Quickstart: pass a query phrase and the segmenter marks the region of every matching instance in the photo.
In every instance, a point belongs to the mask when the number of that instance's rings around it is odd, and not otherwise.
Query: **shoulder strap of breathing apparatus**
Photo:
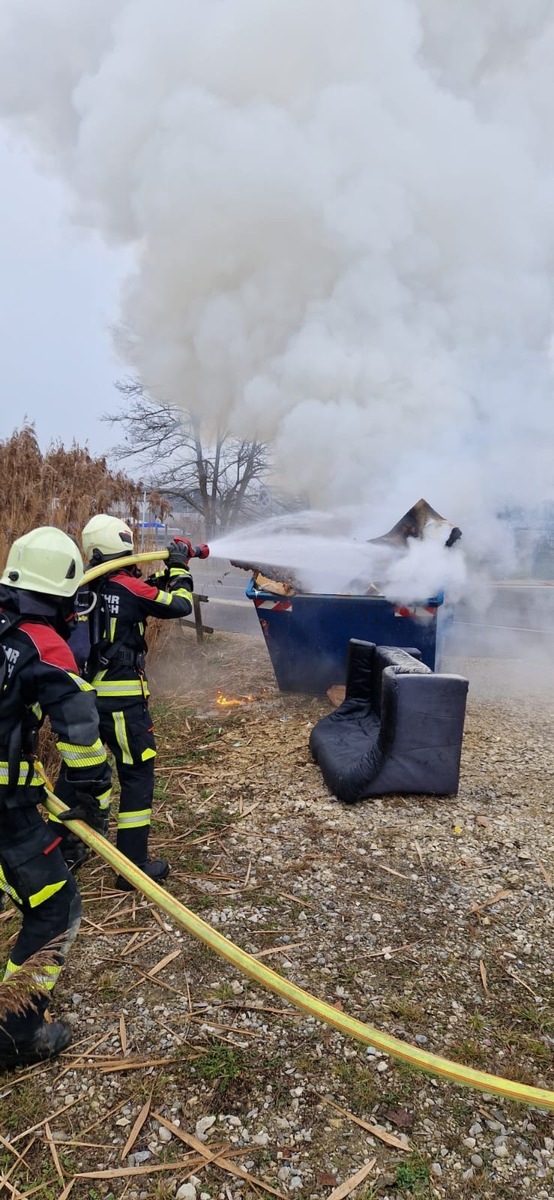
[[[105,669],[114,661],[124,662],[130,666],[136,667],[139,652],[112,639],[110,608],[105,594],[111,575],[122,569],[119,564],[110,574],[103,577],[91,591],[94,598],[85,611],[88,613],[90,644],[90,654],[85,669],[85,677],[90,680],[94,677],[99,669]]]

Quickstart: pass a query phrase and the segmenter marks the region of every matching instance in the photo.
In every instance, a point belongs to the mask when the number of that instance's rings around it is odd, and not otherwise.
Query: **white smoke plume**
[[[385,0],[146,0],[3,0],[0,15],[0,113],[70,185],[76,219],[99,230],[107,240],[136,247],[136,269],[123,288],[119,342],[126,362],[154,394],[202,414],[207,424],[274,441],[281,479],[323,506],[370,501],[384,528],[423,494],[451,520],[475,533],[480,513],[492,515],[505,503],[552,495],[554,235],[554,9],[550,0]]]
[[[405,550],[399,551],[395,544],[369,542],[367,536],[374,518],[373,512],[362,507],[353,509],[344,506],[332,513],[310,510],[267,520],[259,524],[233,531],[211,543],[211,551],[217,557],[241,564],[259,564],[263,572],[263,565],[283,568],[283,576],[292,571],[296,585],[309,592],[370,595],[370,584],[377,593],[397,603],[408,604],[436,597],[446,591],[450,602],[458,601],[465,592],[467,577],[467,563],[459,542],[449,549],[444,546],[450,528],[428,521],[421,538],[407,538]]]

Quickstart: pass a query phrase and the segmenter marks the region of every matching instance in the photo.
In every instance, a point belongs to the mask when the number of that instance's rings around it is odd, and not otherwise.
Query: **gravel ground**
[[[264,646],[239,635],[219,635],[199,646],[185,635],[185,670],[180,644],[156,668],[158,759],[157,811],[152,848],[172,860],[171,892],[246,950],[309,991],[376,1027],[452,1059],[527,1083],[552,1087],[554,818],[552,795],[554,698],[547,675],[513,662],[452,662],[471,682],[460,792],[451,799],[391,797],[345,809],[328,794],[306,748],[310,727],[329,707],[329,700],[278,694]],[[554,1200],[554,1132],[552,1115],[436,1080],[340,1035],[246,980],[138,897],[114,892],[112,871],[95,859],[81,873],[86,920],[57,991],[57,1012],[74,1024],[75,1045],[54,1065],[0,1078],[2,1105],[0,1159],[6,1195],[88,1198],[227,1200],[272,1194],[322,1200],[341,1188],[356,1199],[413,1197]],[[3,950],[17,925],[11,909],[0,922]],[[243,703],[221,708],[216,702],[218,689]]]

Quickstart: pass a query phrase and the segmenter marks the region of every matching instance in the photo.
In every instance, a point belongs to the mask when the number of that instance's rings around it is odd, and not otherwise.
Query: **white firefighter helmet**
[[[109,558],[133,554],[133,534],[131,528],[120,518],[106,514],[97,514],[86,524],[82,532],[82,547],[85,558],[91,560],[93,556]]]
[[[37,528],[17,539],[10,548],[5,568],[0,582],[11,587],[66,598],[72,598],[78,589],[84,572],[82,557],[77,545],[67,534],[54,527],[45,526]]]

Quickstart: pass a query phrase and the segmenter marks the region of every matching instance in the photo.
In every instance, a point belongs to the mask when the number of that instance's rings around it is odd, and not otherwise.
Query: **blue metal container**
[[[446,613],[438,621],[443,598],[435,598],[422,605],[404,606],[396,605],[381,597],[300,594],[284,597],[257,589],[252,579],[245,593],[254,603],[280,690],[288,692],[323,693],[331,686],[345,683],[348,645],[351,638],[363,639],[377,644],[419,649],[424,663],[434,670],[438,664],[443,638]]]

